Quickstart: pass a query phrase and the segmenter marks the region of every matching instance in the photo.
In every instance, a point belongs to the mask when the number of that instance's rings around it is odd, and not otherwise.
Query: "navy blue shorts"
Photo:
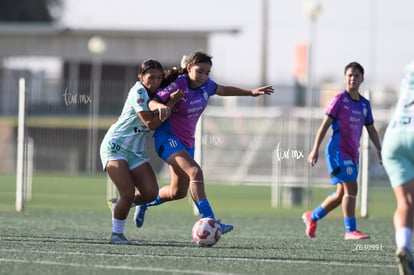
[[[154,135],[154,137],[155,149],[157,153],[163,160],[167,162],[167,159],[173,154],[179,151],[184,150],[193,158],[194,158],[194,147],[190,148],[185,146],[177,137],[170,132],[164,131],[160,132],[156,131]]]
[[[339,183],[356,181],[358,177],[358,163],[356,163],[350,159],[342,159],[340,152],[338,150],[334,150],[330,151],[328,149],[325,153],[326,162],[331,179],[331,184],[335,185]]]

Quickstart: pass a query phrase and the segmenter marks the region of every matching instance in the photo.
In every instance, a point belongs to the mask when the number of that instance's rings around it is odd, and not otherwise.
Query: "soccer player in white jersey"
[[[115,185],[119,193],[120,197],[113,206],[112,225],[112,234],[110,239],[110,243],[117,244],[129,244],[131,243],[124,235],[126,221],[131,205],[138,204],[143,204],[154,200],[158,194],[158,186],[156,178],[152,168],[149,163],[149,159],[145,151],[146,147],[146,139],[149,132],[157,128],[170,115],[172,106],[180,99],[179,92],[175,94],[176,98],[170,100],[167,106],[161,106],[157,112],[151,112],[148,107],[148,102],[155,94],[160,87],[164,79],[164,72],[162,66],[158,61],[152,60],[146,60],[140,66],[138,72],[139,81],[130,89],[121,114],[118,119],[108,130],[101,144],[100,153],[103,168]]]
[[[396,255],[400,274],[414,274],[414,266],[412,254],[412,234],[414,210],[414,60],[405,67],[405,69],[400,88],[400,95],[393,115],[388,126],[384,137],[382,153],[384,166],[391,183],[397,203],[397,207],[395,212],[393,221],[395,230],[395,239],[397,248]]]

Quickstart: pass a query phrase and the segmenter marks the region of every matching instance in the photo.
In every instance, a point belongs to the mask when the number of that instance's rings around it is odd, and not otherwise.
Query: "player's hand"
[[[172,101],[177,102],[184,96],[184,91],[180,89],[177,89],[177,90],[170,94],[170,100],[174,100]]]
[[[177,112],[177,108],[174,106],[183,98],[184,94],[184,91],[180,89],[177,89],[177,90],[170,94],[170,98],[167,105],[170,107],[172,112]]]
[[[318,157],[318,153],[319,152],[315,151],[312,150],[308,157],[308,163],[312,166],[316,165],[319,155]]]
[[[257,97],[255,96],[266,95],[270,95],[274,93],[274,91],[273,86],[269,85],[267,86],[265,86],[257,88],[251,91],[252,95],[252,96]]]
[[[164,120],[168,119],[171,114],[171,109],[167,106],[160,104],[158,108],[158,112],[159,118],[161,121],[166,121]]]

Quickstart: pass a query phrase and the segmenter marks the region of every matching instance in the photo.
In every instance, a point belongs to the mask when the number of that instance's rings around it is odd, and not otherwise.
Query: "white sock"
[[[406,227],[402,227],[402,228],[397,229],[395,233],[395,238],[396,244],[398,248],[404,247],[410,251],[411,252],[412,250],[411,245],[412,231],[411,229]]]
[[[124,233],[126,222],[126,218],[125,220],[121,220],[114,218],[112,220],[112,232],[115,233]]]

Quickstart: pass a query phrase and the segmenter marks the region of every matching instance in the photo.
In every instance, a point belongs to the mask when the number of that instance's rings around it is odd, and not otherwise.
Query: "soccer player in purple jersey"
[[[369,238],[369,236],[364,234],[357,230],[356,224],[355,211],[356,199],[358,187],[357,183],[360,140],[364,125],[368,132],[370,138],[377,150],[378,156],[381,162],[381,146],[377,131],[374,126],[374,122],[371,109],[370,102],[359,93],[359,88],[364,79],[364,69],[358,62],[352,62],[345,67],[344,74],[344,79],[346,90],[335,96],[328,106],[325,116],[320,127],[317,132],[313,147],[308,158],[308,162],[313,166],[317,163],[319,156],[319,148],[322,141],[326,134],[329,127],[332,127],[332,135],[326,147],[325,156],[328,168],[331,178],[331,183],[336,186],[336,192],[330,195],[318,206],[312,211],[308,211],[303,214],[302,218],[306,226],[306,235],[311,238],[315,238],[315,233],[318,220],[322,219],[332,210],[342,204],[342,210],[344,218],[344,224],[346,232],[344,236],[344,240],[356,240]]]
[[[165,88],[158,92],[155,100],[150,101],[150,109],[154,110],[166,102],[172,92],[178,89],[184,91],[184,96],[176,105],[171,117],[162,124],[154,133],[155,143],[155,148],[158,154],[169,166],[171,177],[170,184],[160,188],[158,196],[155,201],[136,207],[135,220],[137,227],[141,227],[144,221],[144,217],[147,207],[158,205],[165,202],[185,198],[189,190],[201,217],[216,218],[206,196],[203,172],[200,166],[194,159],[194,137],[197,122],[207,105],[209,97],[214,95],[227,96],[252,96],[269,95],[273,93],[273,86],[265,86],[250,90],[229,86],[222,86],[213,81],[209,76],[212,65],[212,57],[200,50],[191,54],[180,68],[173,68],[169,77],[168,72],[165,78],[170,78],[171,83]],[[234,229],[232,225],[221,223],[223,234]]]

